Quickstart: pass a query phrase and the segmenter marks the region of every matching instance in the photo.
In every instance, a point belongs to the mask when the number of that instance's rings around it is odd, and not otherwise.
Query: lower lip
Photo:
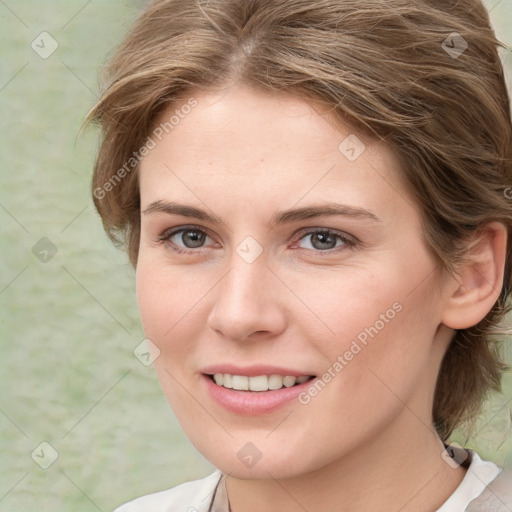
[[[254,416],[272,412],[276,410],[295,399],[311,385],[316,379],[314,378],[304,383],[287,388],[282,388],[278,390],[271,390],[262,392],[252,391],[243,391],[225,388],[216,384],[209,376],[203,374],[202,378],[207,388],[208,393],[215,402],[227,410],[233,413],[246,416]]]

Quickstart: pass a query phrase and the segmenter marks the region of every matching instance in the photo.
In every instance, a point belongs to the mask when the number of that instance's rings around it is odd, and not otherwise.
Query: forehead
[[[365,207],[372,203],[375,207],[387,209],[387,215],[396,215],[401,208],[413,206],[399,180],[399,161],[388,144],[357,131],[340,121],[326,106],[287,95],[263,94],[244,87],[234,87],[221,92],[205,91],[194,91],[182,101],[173,105],[160,115],[154,127],[163,131],[155,147],[142,161],[140,184],[143,204],[165,196],[186,197],[195,203],[202,197],[222,194],[225,204],[228,197],[235,204],[262,208],[276,204],[283,206],[309,201],[339,201]]]

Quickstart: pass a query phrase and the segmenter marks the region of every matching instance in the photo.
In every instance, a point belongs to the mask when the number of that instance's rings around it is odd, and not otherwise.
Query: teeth
[[[232,385],[233,389],[240,390],[249,390],[249,377],[245,376],[234,375],[232,378]]]
[[[224,374],[223,377],[223,387],[231,389],[233,387],[232,384],[232,375],[228,374]],[[222,375],[221,373],[220,375]]]
[[[292,376],[270,375],[250,376],[252,377],[238,375],[224,374],[216,373],[213,377],[216,384],[224,387],[230,389],[249,391],[260,391],[277,390],[284,387],[288,388],[293,386],[296,384],[301,384],[309,380],[311,376],[302,376],[298,377]]]
[[[263,375],[264,376],[260,376],[252,377],[248,378],[248,385],[250,390],[253,391],[267,391],[268,389],[268,379],[267,377]]]
[[[290,376],[285,376],[283,379],[283,385],[286,387],[291,387],[295,384],[296,380],[296,377]]]
[[[279,389],[283,387],[283,378],[279,375],[271,375],[268,379],[268,389],[275,390]]]

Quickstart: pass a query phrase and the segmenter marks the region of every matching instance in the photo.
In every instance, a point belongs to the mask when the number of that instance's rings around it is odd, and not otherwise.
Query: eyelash
[[[341,251],[354,249],[358,245],[359,241],[355,237],[349,236],[328,228],[319,228],[313,229],[309,228],[299,232],[298,242],[309,236],[316,234],[322,234],[333,235],[344,244],[330,249],[323,250],[315,249],[302,249],[311,254],[323,255],[337,253]],[[182,226],[178,228],[168,229],[158,236],[157,242],[167,245],[173,252],[180,254],[191,254],[201,252],[202,246],[196,249],[190,248],[183,248],[169,241],[173,236],[179,233],[187,231],[193,231],[200,232],[211,238],[207,231],[197,226],[191,225],[189,226]]]

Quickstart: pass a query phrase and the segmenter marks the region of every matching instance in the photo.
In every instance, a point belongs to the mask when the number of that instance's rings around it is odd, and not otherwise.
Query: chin
[[[223,472],[231,477],[242,480],[262,480],[275,479],[280,480],[300,476],[308,471],[304,468],[298,467],[293,463],[294,459],[288,459],[288,461],[264,461],[261,459],[252,468],[245,467],[237,460],[236,462],[230,461],[223,461],[223,463],[214,465]]]
[[[295,477],[314,471],[325,465],[326,461],[304,459],[303,452],[300,448],[293,450],[289,446],[287,450],[280,446],[264,447],[260,445],[260,450],[250,443],[246,443],[241,448],[236,441],[231,445],[219,443],[218,445],[223,447],[222,451],[212,451],[211,448],[204,450],[203,447],[196,446],[201,452],[213,465],[224,473],[236,479],[247,480],[283,479]]]

